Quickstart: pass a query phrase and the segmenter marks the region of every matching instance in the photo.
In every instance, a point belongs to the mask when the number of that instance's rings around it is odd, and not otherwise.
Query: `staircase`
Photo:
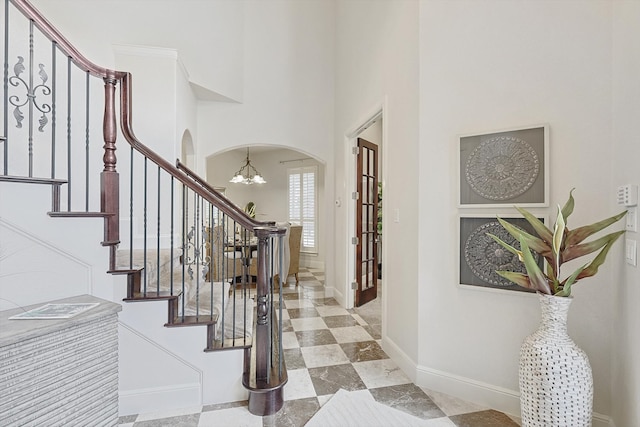
[[[282,260],[273,254],[281,254],[285,231],[268,222],[255,221],[179,161],[174,164],[161,157],[137,139],[132,129],[131,74],[95,65],[83,56],[27,0],[4,0],[4,83],[2,91],[2,125],[0,137],[0,193],[9,186],[50,187],[50,211],[41,213],[57,220],[80,222],[92,218],[103,223],[103,238],[98,244],[106,249],[105,271],[126,287],[125,303],[166,302],[167,315],[157,323],[168,328],[203,327],[206,331],[203,350],[208,353],[230,350],[243,352],[243,370],[237,373],[249,395],[249,410],[256,415],[269,415],[279,411],[283,402],[282,390],[287,378],[282,351],[278,284],[273,278],[282,271]],[[257,258],[245,259],[242,254],[252,238],[257,238]],[[13,203],[12,209],[26,209],[20,200],[3,199],[0,203]],[[251,286],[250,270],[255,276],[255,287]],[[222,365],[215,368],[223,372],[228,368]],[[220,235],[213,229],[226,231]]]

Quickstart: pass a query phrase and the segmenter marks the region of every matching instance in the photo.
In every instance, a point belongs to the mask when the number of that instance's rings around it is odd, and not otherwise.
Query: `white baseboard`
[[[520,402],[519,392],[446,372],[418,365],[392,340],[383,335],[382,342],[382,348],[389,356],[409,377],[418,386],[446,394],[473,403],[500,411],[510,415],[520,416]],[[608,416],[593,412],[593,427],[615,427],[613,420]]]
[[[594,412],[592,422],[593,420],[593,426],[591,427],[616,427],[614,421],[608,416],[597,413]]]
[[[510,415],[520,416],[520,397],[519,392],[479,381],[418,365],[415,382],[418,386],[450,395],[473,403],[491,408]],[[616,427],[610,417],[593,412],[593,427]]]
[[[326,287],[326,282],[325,285],[325,296],[329,298],[333,298],[343,307],[344,307],[346,302],[344,293],[335,287]]]
[[[382,347],[385,352],[413,382],[417,384],[416,380],[417,364],[407,355],[401,349],[394,341],[383,335],[382,340]]]
[[[201,405],[201,384],[184,384],[173,386],[121,391],[119,393],[119,415],[121,416],[153,412],[157,412],[159,407],[165,410],[172,410]]]
[[[325,263],[322,261],[315,260],[307,258],[302,258],[301,256],[300,262],[301,266],[325,271]]]
[[[494,385],[423,366],[417,366],[416,384],[422,387],[456,397],[469,402],[484,406],[512,415],[518,416],[520,409],[519,393],[516,391],[500,387]]]

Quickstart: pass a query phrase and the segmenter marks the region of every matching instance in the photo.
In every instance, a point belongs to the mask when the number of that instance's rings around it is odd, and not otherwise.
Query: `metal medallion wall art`
[[[526,272],[524,265],[515,254],[510,253],[486,234],[490,233],[497,236],[514,247],[519,248],[519,244],[500,224],[495,217],[485,217],[463,216],[460,220],[460,268],[459,274],[460,284],[520,291],[531,292],[531,290],[520,287],[498,275],[495,270],[504,270]],[[521,228],[531,234],[536,235],[529,223],[521,217],[510,217],[501,214],[500,217]],[[543,260],[534,254],[541,268]]]
[[[460,137],[459,155],[460,207],[483,207],[511,205],[528,206],[548,206],[547,194],[548,180],[547,164],[548,148],[548,126],[541,126],[515,129],[485,134],[469,135]]]

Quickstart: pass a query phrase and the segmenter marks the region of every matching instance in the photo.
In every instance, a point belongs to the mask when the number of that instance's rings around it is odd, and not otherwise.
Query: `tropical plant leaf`
[[[519,240],[523,238],[526,240],[529,247],[536,252],[544,256],[551,256],[552,253],[551,248],[547,243],[538,237],[532,235],[520,228],[499,217],[496,218],[502,226],[516,239]]]
[[[552,247],[554,257],[554,261],[556,268],[556,272],[558,275],[560,271],[561,261],[561,251],[565,228],[566,226],[560,207],[558,205],[558,213],[554,228]]]
[[[565,280],[561,291],[554,294],[557,296],[562,296],[567,297],[571,295],[571,287],[577,280],[578,275],[586,268],[587,264],[586,264],[576,270],[570,277]]]
[[[526,241],[527,240],[521,238],[520,241],[525,267],[533,288],[540,292],[547,294],[551,294],[551,290],[547,279],[543,272],[540,269],[531,253]]]
[[[508,244],[502,240],[498,237],[490,233],[486,233],[486,234],[510,252],[518,256],[519,260],[523,262],[522,252],[519,250]]]
[[[563,252],[562,262],[566,262],[594,252],[598,250],[607,244],[612,244],[620,235],[625,233],[625,230],[621,230],[607,235],[593,241],[573,246],[567,246]]]
[[[532,226],[537,234],[541,237],[540,238],[546,242],[552,242],[552,234],[551,230],[544,225],[537,217],[524,209],[517,207],[516,208]]]
[[[532,285],[527,275],[522,273],[509,271],[496,271],[497,274],[514,283],[522,287],[530,289],[536,289]]]
[[[618,221],[626,215],[627,211],[625,211],[604,220],[585,226],[580,227],[573,230],[568,230],[565,242],[565,246],[573,246],[578,244],[588,237]]]
[[[576,281],[586,277],[591,277],[597,273],[599,267],[603,264],[610,249],[613,244],[617,239],[625,231],[620,231],[616,233],[611,233],[615,236],[607,243],[605,245],[600,252],[582,272],[577,276]]]
[[[574,197],[573,199],[572,192],[576,189],[574,188],[570,190],[570,193],[569,198],[567,201],[561,211],[566,224],[567,219],[573,212],[575,204]]]
[[[547,262],[546,268],[547,272],[547,274],[546,272],[547,277],[554,277],[556,276],[555,271],[551,263],[549,262]]]
[[[533,235],[500,218],[498,220],[508,233],[520,242],[520,251],[495,236],[490,235],[494,240],[511,252],[518,255],[525,265],[526,273],[502,271],[496,272],[501,276],[523,287],[530,288],[542,293],[561,296],[570,296],[573,285],[583,278],[595,275],[601,265],[605,262],[607,254],[614,243],[624,231],[614,232],[590,242],[582,243],[585,239],[602,230],[623,218],[627,212],[625,211],[599,222],[572,230],[567,227],[568,217],[574,212],[575,202],[572,194],[575,189],[571,189],[568,200],[561,209],[558,205],[558,216],[555,222],[553,232],[532,214],[524,209],[515,207],[531,225],[539,237]],[[560,265],[565,262],[599,251],[591,261],[578,269],[564,281],[560,282]],[[532,250],[546,259],[546,274],[542,272],[531,252]]]

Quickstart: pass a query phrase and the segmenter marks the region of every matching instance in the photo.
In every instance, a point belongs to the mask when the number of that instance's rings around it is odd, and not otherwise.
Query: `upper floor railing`
[[[132,128],[132,74],[98,66],[87,59],[26,0],[4,0],[2,45],[3,49],[2,124],[0,138],[0,182],[48,183],[53,187],[51,216],[100,216],[104,218],[104,238],[102,244],[111,248],[108,270],[114,273],[138,274],[129,289],[128,299],[173,298],[177,303],[175,315],[168,323],[181,324],[216,323],[206,349],[243,347],[247,353],[243,381],[250,392],[250,411],[260,415],[272,413],[282,406],[282,387],[286,381],[282,352],[276,300],[280,294],[275,276],[284,277],[282,256],[286,230],[268,222],[256,221],[183,165],[169,162],[137,139]],[[117,142],[119,134],[130,148]]]

